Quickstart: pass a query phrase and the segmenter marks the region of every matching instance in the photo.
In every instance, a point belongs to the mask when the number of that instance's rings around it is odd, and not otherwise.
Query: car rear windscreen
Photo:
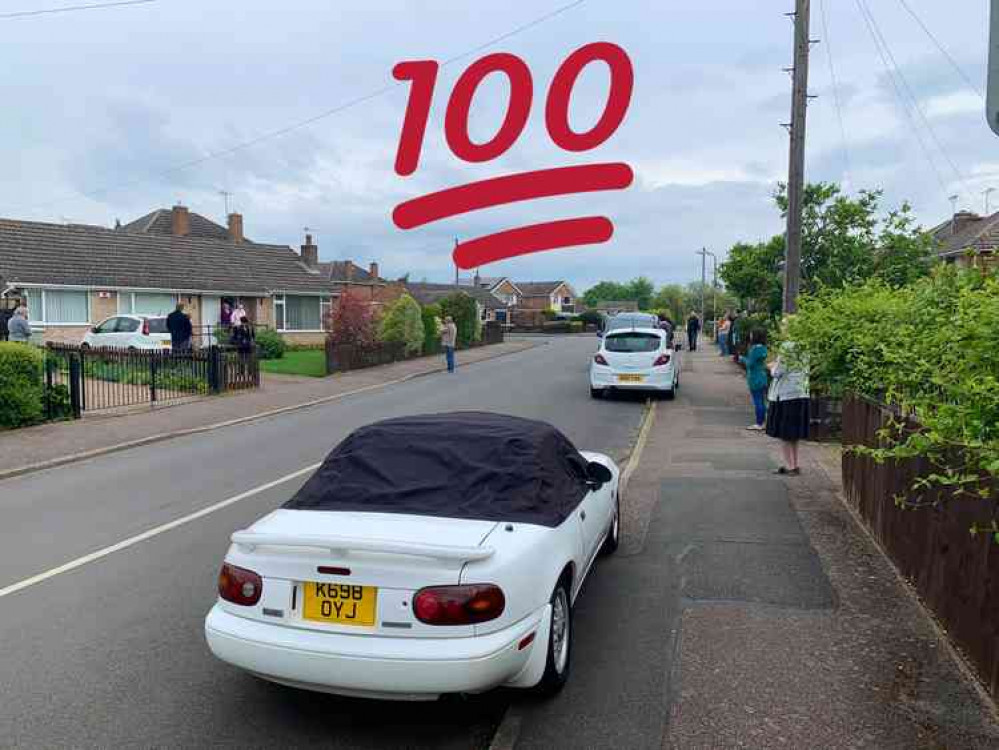
[[[604,348],[609,352],[633,353],[650,352],[656,351],[659,347],[661,342],[661,337],[650,333],[631,332],[609,335],[604,339]]]
[[[168,333],[166,318],[148,318],[149,334],[161,334]]]

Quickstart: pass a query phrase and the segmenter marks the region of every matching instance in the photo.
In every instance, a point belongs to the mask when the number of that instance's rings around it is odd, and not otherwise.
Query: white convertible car
[[[552,425],[503,415],[470,412],[397,418],[361,428],[345,439],[290,501],[244,530],[234,533],[219,576],[219,598],[204,622],[208,646],[217,657],[265,679],[300,688],[364,697],[417,700],[507,686],[547,693],[559,690],[569,676],[572,648],[572,604],[599,552],[617,548],[619,531],[618,467],[606,455],[580,452]]]

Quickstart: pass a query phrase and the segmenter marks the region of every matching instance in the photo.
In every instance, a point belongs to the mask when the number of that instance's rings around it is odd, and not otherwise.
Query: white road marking
[[[59,575],[73,570],[135,545],[198,519],[311,472],[318,468],[322,463],[315,463],[301,469],[179,518],[148,530],[114,544],[73,560],[0,589],[0,599]]]

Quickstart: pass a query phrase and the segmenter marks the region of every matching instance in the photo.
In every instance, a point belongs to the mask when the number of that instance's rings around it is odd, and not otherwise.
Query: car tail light
[[[238,605],[249,606],[255,605],[260,599],[262,592],[262,579],[257,573],[224,562],[219,575],[218,584],[219,595],[223,599]]]
[[[420,590],[413,599],[413,610],[418,620],[426,624],[435,625],[465,625],[485,622],[499,617],[505,609],[505,596],[500,588],[491,584],[428,587]]]
[[[607,360],[603,356],[603,355],[598,353],[594,358],[594,363],[601,365],[608,365]]]
[[[671,357],[669,353],[664,353],[658,357],[655,361],[653,365],[654,367],[669,365]]]
[[[149,327],[149,323],[148,319],[144,319],[142,326],[142,335],[148,336],[150,331]]]

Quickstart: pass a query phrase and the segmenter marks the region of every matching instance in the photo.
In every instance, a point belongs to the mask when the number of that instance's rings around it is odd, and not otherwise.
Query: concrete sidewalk
[[[999,726],[993,709],[933,624],[839,498],[838,448],[814,444],[803,445],[803,474],[782,480],[771,473],[778,464],[777,442],[743,428],[751,421],[751,404],[738,367],[707,347],[695,353],[686,352],[681,394],[674,403],[659,403],[643,458],[629,485],[624,523],[624,555],[656,560],[666,551],[663,578],[679,579],[676,596],[667,591],[670,615],[662,639],[673,660],[663,685],[665,706],[662,747],[683,750],[706,748],[868,748],[908,750],[999,748]]]
[[[261,387],[257,390],[154,407],[115,416],[89,415],[78,421],[54,423],[13,431],[0,433],[0,478],[121,449],[239,422],[317,404],[445,370],[442,357],[427,357],[321,378],[309,378],[262,374]],[[543,341],[514,341],[458,352],[459,368],[544,345]]]

